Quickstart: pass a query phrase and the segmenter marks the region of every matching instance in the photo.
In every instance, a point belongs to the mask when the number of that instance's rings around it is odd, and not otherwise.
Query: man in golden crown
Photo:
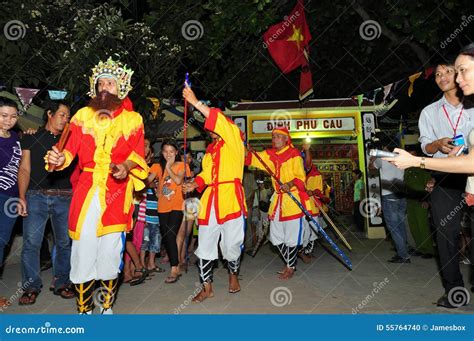
[[[76,291],[78,312],[82,314],[91,314],[94,307],[94,302],[100,306],[100,314],[112,314],[112,306],[116,296],[125,240],[125,232],[131,228],[133,208],[132,195],[134,190],[141,190],[144,186],[143,180],[148,176],[148,168],[144,156],[144,129],[141,115],[133,110],[133,106],[127,95],[132,88],[130,83],[133,72],[121,63],[110,58],[94,67],[90,79],[90,92],[91,100],[88,106],[79,110],[71,121],[67,141],[62,152],[55,145],[46,155],[47,167],[54,166],[57,171],[69,166],[73,159],[77,156],[82,172],[71,202],[69,217],[69,234],[72,239],[70,278]]]

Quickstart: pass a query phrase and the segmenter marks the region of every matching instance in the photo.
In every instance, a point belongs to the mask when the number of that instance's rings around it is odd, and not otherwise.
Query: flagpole
[[[184,170],[185,172],[184,181],[188,180],[187,167],[187,126],[187,120],[188,102],[185,98],[184,103],[184,125],[183,129],[184,139],[183,137],[184,143],[183,152]],[[189,238],[187,226],[187,222],[188,222],[187,218],[186,205],[184,208],[184,229],[185,229],[184,233],[185,261],[186,266],[185,270],[186,274],[188,270],[188,240]],[[185,80],[184,87],[191,87],[191,84],[189,80],[189,74],[190,73],[186,72],[185,76]],[[186,203],[188,193],[184,193],[185,205]]]

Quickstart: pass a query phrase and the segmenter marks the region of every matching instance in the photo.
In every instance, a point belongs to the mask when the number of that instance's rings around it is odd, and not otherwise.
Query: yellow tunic
[[[213,132],[219,135],[219,139],[208,146],[206,153],[202,161],[202,172],[196,176],[195,181],[199,186],[197,191],[204,192],[200,200],[202,206],[198,215],[198,221],[200,225],[208,225],[210,216],[211,206],[213,202],[217,222],[221,224],[229,220],[234,219],[242,215],[247,216],[247,211],[242,183],[244,162],[245,160],[245,147],[240,129],[229,119],[217,109],[212,108],[210,114],[205,123],[205,129]]]
[[[268,149],[258,153],[262,160],[282,183],[286,183],[292,180],[294,185],[291,189],[293,196],[301,202],[307,210],[309,207],[309,199],[305,191],[305,179],[306,177],[302,158],[299,151],[293,147],[287,146],[278,152],[274,149]],[[275,190],[269,209],[269,219],[274,221],[276,209],[278,206],[280,211],[279,221],[286,221],[302,217],[304,213],[292,199],[288,194],[280,191],[280,187],[272,177],[272,184]],[[253,154],[249,153],[246,164],[257,168],[266,171],[266,169],[261,163]]]
[[[306,188],[308,191],[312,191],[319,190],[322,194],[323,188],[323,182],[322,175],[313,167],[307,176],[306,181]],[[317,204],[319,204],[319,207],[322,207],[322,204],[316,195],[312,195],[314,196],[310,196],[310,202],[311,212],[313,216],[319,215],[319,209]]]

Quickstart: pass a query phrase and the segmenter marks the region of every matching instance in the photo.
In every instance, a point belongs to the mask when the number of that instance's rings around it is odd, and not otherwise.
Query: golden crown
[[[96,85],[99,78],[104,77],[108,77],[113,78],[116,80],[118,88],[118,96],[120,99],[124,99],[132,88],[131,84],[131,77],[134,72],[125,65],[118,61],[114,61],[110,56],[106,62],[100,61],[92,70],[92,74],[89,78],[90,84],[90,90],[88,94],[93,98],[97,95],[96,92]]]

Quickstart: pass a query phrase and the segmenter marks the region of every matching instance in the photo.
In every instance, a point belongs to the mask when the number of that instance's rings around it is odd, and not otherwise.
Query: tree
[[[13,20],[19,20],[25,25],[26,33],[24,38],[12,41],[2,36],[2,78],[8,86],[25,85],[64,88],[75,94],[85,94],[87,87],[87,76],[92,65],[109,54],[119,53],[126,63],[136,70],[132,95],[139,106],[148,109],[152,105],[145,100],[146,96],[179,98],[185,71],[192,71],[194,87],[203,98],[269,100],[296,99],[298,95],[299,70],[283,76],[263,46],[262,34],[271,25],[281,21],[290,11],[297,1],[265,0],[230,1],[226,0],[154,0],[140,1],[114,0],[105,5],[98,1],[42,0],[25,0],[21,6],[13,2],[2,2],[3,15],[0,19],[2,26]],[[439,3],[427,0],[395,2],[391,0],[338,2],[326,0],[305,0],[306,15],[313,39],[311,43],[310,55],[316,98],[347,97],[391,83],[423,69],[435,58],[456,53],[460,46],[469,42],[469,35],[474,28],[474,17],[469,12],[471,0],[447,0]],[[371,22],[375,35],[369,37],[361,30],[362,26]]]
[[[472,33],[474,17],[467,12],[472,2],[468,0],[447,0],[439,3],[427,0],[396,2],[389,0],[378,1],[360,0],[348,2],[340,2],[325,0],[305,0],[306,16],[313,37],[310,53],[316,97],[322,98],[346,97],[379,87],[404,78],[424,68],[435,58],[457,53],[461,45],[469,43],[469,29]],[[229,99],[277,100],[298,98],[299,70],[285,76],[277,69],[268,53],[262,48],[262,34],[271,25],[280,21],[290,12],[296,1],[257,0],[237,1],[211,0],[200,2],[189,0],[179,2],[158,0],[147,0],[150,12],[146,22],[154,22],[153,27],[173,37],[185,48],[184,69],[192,70],[204,94],[209,97],[221,97]],[[198,21],[203,31],[199,39],[186,40],[180,31],[191,20]],[[362,24],[370,24],[369,20],[374,21],[375,36],[368,37],[360,32]],[[455,33],[454,41],[442,47],[442,42]],[[166,18],[155,22],[155,17]]]
[[[3,80],[9,88],[22,85],[58,89],[65,89],[74,96],[71,100],[83,102],[89,89],[89,77],[92,67],[100,60],[105,60],[109,56],[113,56],[125,63],[134,70],[131,96],[139,110],[149,113],[152,105],[146,99],[147,95],[161,98],[168,95],[175,87],[176,74],[181,56],[181,47],[159,32],[153,30],[145,23],[130,20],[124,17],[121,6],[105,3],[99,5],[92,1],[81,1],[59,0],[52,1],[38,0],[23,1],[21,6],[13,2],[1,4],[9,16],[2,16],[2,28],[14,19],[19,21],[25,31],[24,39],[1,39]]]

